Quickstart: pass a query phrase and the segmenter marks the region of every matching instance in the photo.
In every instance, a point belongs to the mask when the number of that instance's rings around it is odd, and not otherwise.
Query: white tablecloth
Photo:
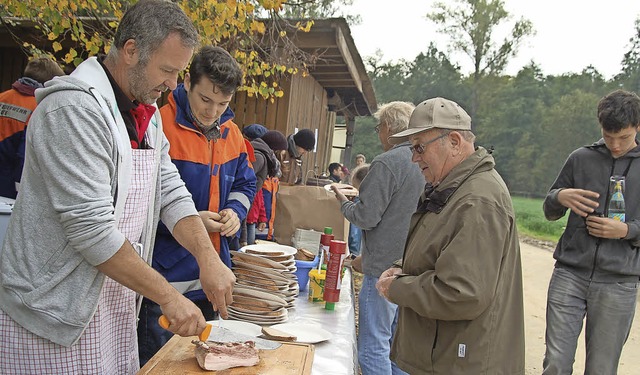
[[[340,301],[336,303],[333,311],[324,309],[324,302],[308,302],[308,290],[303,291],[296,299],[294,308],[290,310],[288,322],[317,324],[334,335],[330,340],[315,344],[315,352],[311,375],[352,375],[357,374],[357,353],[355,323],[355,312],[353,294],[353,288],[351,280],[351,269],[346,269],[341,286]]]

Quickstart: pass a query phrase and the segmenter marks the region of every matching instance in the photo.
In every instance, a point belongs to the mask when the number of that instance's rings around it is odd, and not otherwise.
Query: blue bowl
[[[309,277],[308,272],[313,268],[317,268],[319,262],[319,258],[320,257],[316,256],[313,261],[294,260],[296,264],[297,270],[294,272],[298,279],[299,289],[301,293],[306,290],[308,285]]]

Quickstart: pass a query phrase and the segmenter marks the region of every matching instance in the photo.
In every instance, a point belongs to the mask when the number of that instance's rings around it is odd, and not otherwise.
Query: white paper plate
[[[275,244],[262,244],[248,245],[241,248],[240,251],[247,254],[256,255],[255,253],[247,253],[246,250],[248,249],[265,256],[274,256],[273,253],[283,253],[283,255],[276,255],[279,256],[289,256],[297,254],[297,249],[293,247],[273,243]]]
[[[235,320],[220,320],[219,324],[221,328],[222,327],[234,332],[248,335],[254,337],[256,337],[262,334],[261,327],[257,325],[252,323]],[[214,330],[218,325],[218,321],[209,321],[208,323],[212,325]]]
[[[332,338],[332,334],[318,325],[302,323],[284,323],[270,326],[273,328],[295,336],[297,337],[296,342],[307,343],[312,344],[328,340]]]
[[[354,187],[352,185],[339,183],[335,183],[340,191],[341,192],[346,196],[357,196],[360,192]],[[334,184],[328,184],[324,186],[325,190],[330,191],[328,192],[333,192],[333,189],[330,187]]]

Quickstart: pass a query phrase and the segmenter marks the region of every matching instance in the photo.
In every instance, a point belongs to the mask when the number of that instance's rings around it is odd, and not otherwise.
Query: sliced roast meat
[[[216,371],[223,370],[235,367],[247,367],[257,365],[259,361],[258,349],[255,348],[255,343],[252,341],[229,343],[225,343],[210,341],[205,342],[195,340],[191,342],[196,345],[195,352],[196,358],[200,367],[205,370],[212,371]]]

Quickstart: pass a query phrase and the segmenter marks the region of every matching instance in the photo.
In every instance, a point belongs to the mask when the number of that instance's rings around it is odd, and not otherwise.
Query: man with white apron
[[[174,333],[184,336],[196,335],[204,329],[205,321],[199,309],[185,298],[148,264],[158,221],[162,219],[175,237],[198,261],[203,289],[215,308],[225,317],[235,279],[231,272],[218,257],[192,201],[168,155],[168,143],[162,132],[162,124],[155,102],[165,90],[176,88],[178,72],[186,68],[199,38],[191,22],[176,4],[159,0],[142,0],[130,8],[122,19],[109,54],[82,62],[71,76],[53,80],[36,93],[39,104],[31,119],[20,195],[16,202],[0,258],[0,374],[135,374],[139,368],[136,331],[137,297],[143,295],[159,304]]]

